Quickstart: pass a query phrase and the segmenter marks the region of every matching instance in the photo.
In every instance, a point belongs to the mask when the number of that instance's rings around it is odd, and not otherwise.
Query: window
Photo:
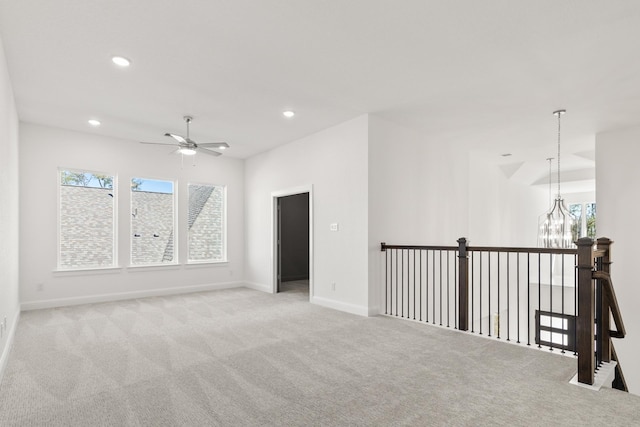
[[[176,238],[174,228],[175,219],[174,200],[174,182],[168,181],[133,177],[131,181],[131,265],[151,265],[174,264],[178,261],[175,251]]]
[[[573,227],[573,233],[575,238],[584,237],[588,237],[592,239],[596,239],[596,203],[592,202],[588,203],[582,203],[570,204],[569,209],[576,219],[576,222]]]
[[[79,269],[106,268],[115,266],[115,231],[116,227],[115,216],[115,204],[114,176],[110,174],[80,170],[60,169],[59,174],[59,240],[58,269],[62,270]]]
[[[225,230],[226,226],[225,195],[225,187],[202,184],[189,184],[188,223],[188,262],[214,262],[226,260]]]
[[[543,345],[556,348],[560,348],[564,350],[575,351],[576,325],[576,316],[567,314],[535,310],[535,325],[536,329],[535,340],[535,344]]]

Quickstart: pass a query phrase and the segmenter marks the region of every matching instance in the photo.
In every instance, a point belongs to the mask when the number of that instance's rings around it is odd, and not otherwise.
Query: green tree
[[[108,175],[93,175],[93,176],[98,182],[101,188],[105,188],[112,189],[113,187],[113,177]]]
[[[88,186],[88,185],[93,178],[93,175],[88,173],[67,171],[66,170],[61,172],[61,183],[64,185],[82,186],[84,187]]]
[[[139,178],[132,178],[131,183],[131,189],[134,191],[138,191],[143,182],[143,180]]]

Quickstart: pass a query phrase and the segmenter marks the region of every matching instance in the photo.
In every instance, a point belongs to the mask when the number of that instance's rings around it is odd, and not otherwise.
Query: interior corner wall
[[[430,245],[455,245],[458,238],[468,236],[468,160],[467,153],[448,146],[441,141],[432,141],[412,130],[403,127],[372,114],[369,121],[369,240],[368,245],[369,253],[370,298],[372,307],[381,305],[383,267],[383,257],[380,250],[380,243]]]
[[[546,193],[538,188],[515,182],[507,177],[495,162],[484,153],[473,151],[469,151],[469,211],[468,216],[469,226],[468,237],[470,245],[533,247],[537,246],[538,217],[548,208],[548,197]]]
[[[367,130],[368,116],[364,115],[248,159],[245,164],[245,208],[246,214],[245,229],[246,237],[245,276],[247,281],[257,287],[272,289],[274,259],[271,240],[273,227],[272,202],[272,192],[312,185],[313,249],[313,269],[312,273],[313,289],[312,302],[363,315],[368,315],[367,248],[367,203],[368,193],[367,170]],[[338,231],[329,231],[332,223],[338,223]]]
[[[20,293],[23,308],[36,308],[184,292],[243,285],[243,273],[244,161],[225,157],[196,156],[195,168],[187,157],[183,168],[179,155],[168,155],[168,147],[143,145],[139,143],[38,125],[22,123],[20,129]],[[57,272],[58,167],[113,173],[117,180],[117,244],[119,269],[69,272]],[[130,217],[130,180],[136,177],[176,180],[178,220],[176,230],[179,265],[174,266],[150,267],[129,267]],[[186,265],[188,215],[188,183],[204,183],[227,186],[227,247],[228,263]]]
[[[18,133],[19,123],[10,79],[8,72],[2,41],[0,41],[0,211],[0,327],[2,332],[0,339],[0,381],[2,377],[3,369],[7,360],[13,334],[20,311],[19,292],[19,237],[18,233],[19,215],[19,186]]]
[[[611,273],[622,315],[628,334],[624,339],[613,340],[630,392],[634,394],[640,395],[640,350],[640,311],[637,306],[640,301],[640,285],[636,269],[638,258],[635,246],[637,239],[638,213],[640,209],[639,187],[640,183],[640,169],[637,162],[640,157],[640,128],[596,134],[596,178],[597,232],[599,237],[607,237],[613,240],[612,251],[612,269]]]

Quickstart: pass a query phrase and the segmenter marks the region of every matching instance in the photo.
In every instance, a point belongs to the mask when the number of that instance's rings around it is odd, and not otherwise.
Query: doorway
[[[274,211],[274,293],[282,292],[295,293],[312,296],[313,271],[312,266],[312,228],[311,191],[302,191],[299,189],[288,192],[273,193]]]

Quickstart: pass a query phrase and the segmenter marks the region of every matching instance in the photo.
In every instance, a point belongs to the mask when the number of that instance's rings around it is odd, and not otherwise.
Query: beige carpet
[[[308,295],[302,290],[271,295],[247,289],[230,290],[25,312],[21,319],[5,377],[0,389],[0,425],[47,426],[204,426],[315,425],[319,426],[474,425],[638,425],[640,421],[640,398],[613,390],[594,392],[567,384],[575,369],[575,360],[431,326],[384,317],[363,318],[308,304]]]

